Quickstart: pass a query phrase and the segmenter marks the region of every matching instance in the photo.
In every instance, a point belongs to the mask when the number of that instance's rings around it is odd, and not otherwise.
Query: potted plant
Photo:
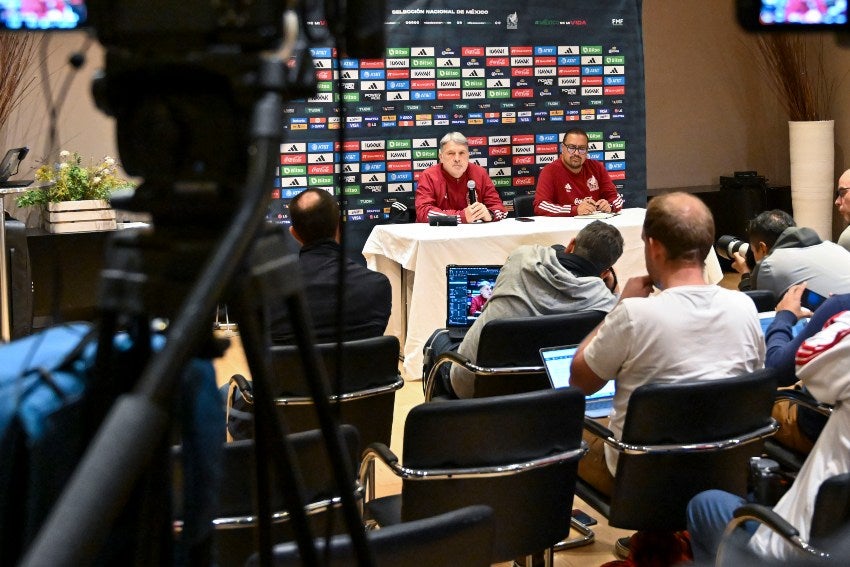
[[[822,39],[806,38],[799,34],[774,33],[757,35],[757,61],[769,85],[788,114],[791,187],[794,216],[798,225],[813,228],[824,239],[831,239],[834,178],[834,121],[829,118],[832,99],[836,88],[836,82],[828,76],[825,69]]]
[[[41,185],[25,191],[17,200],[18,207],[38,206],[42,207],[45,229],[51,232],[74,232],[96,230],[110,230],[116,228],[115,213],[108,203],[112,190],[133,186],[118,174],[118,166],[115,160],[107,155],[102,161],[92,166],[83,166],[80,154],[62,150],[60,154],[60,162],[53,165],[43,165],[36,170],[35,179]]]

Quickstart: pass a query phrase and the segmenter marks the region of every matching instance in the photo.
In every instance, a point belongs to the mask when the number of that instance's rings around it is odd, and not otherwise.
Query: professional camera
[[[775,460],[759,457],[751,457],[750,464],[748,487],[753,496],[755,502],[767,506],[774,506],[782,496],[790,487],[792,480],[786,474],[781,471],[779,464]]]
[[[734,255],[737,251],[745,257],[748,255],[750,247],[748,243],[731,235],[723,235],[718,238],[715,248],[718,255],[730,261],[734,261]]]

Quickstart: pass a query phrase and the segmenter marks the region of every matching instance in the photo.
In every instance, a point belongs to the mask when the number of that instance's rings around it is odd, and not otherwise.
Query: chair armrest
[[[611,430],[603,426],[592,418],[584,417],[584,429],[593,435],[602,439],[604,443],[610,446],[619,453],[632,454],[669,454],[702,452],[726,449],[744,445],[761,440],[775,434],[779,427],[779,423],[772,417],[766,425],[754,431],[732,438],[686,444],[650,445],[637,445],[625,442],[616,438]]]
[[[737,526],[747,521],[753,520],[765,525],[786,539],[799,535],[799,531],[786,520],[776,513],[771,507],[759,504],[751,503],[737,508],[733,513],[733,521]]]
[[[618,442],[611,430],[605,427],[593,418],[585,417],[584,420],[584,429],[593,435],[604,439],[609,438],[614,442]]]
[[[400,472],[397,472],[398,466],[398,457],[385,445],[381,443],[371,443],[363,452],[358,477],[360,482],[367,490],[367,494],[369,494],[369,487],[370,469],[373,467],[376,460],[383,462],[395,475],[400,476]]]
[[[822,403],[817,400],[807,393],[799,390],[790,389],[778,389],[775,400],[789,400],[793,402],[806,407],[811,410],[819,413],[827,417],[831,416],[833,408],[831,405]]]
[[[233,374],[229,381],[235,383],[240,394],[246,402],[253,404],[253,394],[252,387],[248,380],[242,374]]]
[[[442,354],[437,358],[427,378],[425,386],[425,401],[431,401],[439,367],[446,363],[458,364],[464,367],[465,369],[478,375],[515,374],[526,374],[534,372],[542,372],[545,370],[543,366],[522,366],[500,367],[484,367],[472,362],[466,357],[456,352],[450,351]]]
[[[811,546],[801,538],[798,530],[768,506],[756,504],[746,504],[736,509],[733,514],[733,518],[725,529],[718,554],[718,565],[724,564],[719,560],[726,552],[725,548],[731,540],[733,532],[742,524],[748,521],[755,521],[769,528],[799,550],[811,556],[822,558],[828,558],[829,554]]]
[[[448,351],[439,355],[435,361],[428,375],[424,386],[425,390],[424,394],[426,403],[432,400],[435,387],[435,380],[437,380],[439,370],[443,364],[449,363],[458,364],[471,371],[476,371],[472,368],[477,368],[468,358],[454,351]]]

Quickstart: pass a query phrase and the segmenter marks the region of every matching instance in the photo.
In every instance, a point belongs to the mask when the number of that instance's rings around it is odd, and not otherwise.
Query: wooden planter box
[[[116,230],[116,213],[105,200],[84,200],[82,201],[71,201],[55,203],[49,203],[45,212],[44,227],[46,231],[53,233],[86,232],[91,231]]]

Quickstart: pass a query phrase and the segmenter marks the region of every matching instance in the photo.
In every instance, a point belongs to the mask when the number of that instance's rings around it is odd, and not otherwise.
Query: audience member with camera
[[[822,240],[812,228],[797,227],[793,218],[786,212],[779,210],[769,210],[761,213],[748,223],[749,246],[756,264],[751,270],[740,250],[733,254],[733,268],[743,275],[738,289],[745,290],[771,290],[778,299],[793,285],[807,282],[809,289],[825,297],[833,293],[850,293],[850,252],[834,243]]]

